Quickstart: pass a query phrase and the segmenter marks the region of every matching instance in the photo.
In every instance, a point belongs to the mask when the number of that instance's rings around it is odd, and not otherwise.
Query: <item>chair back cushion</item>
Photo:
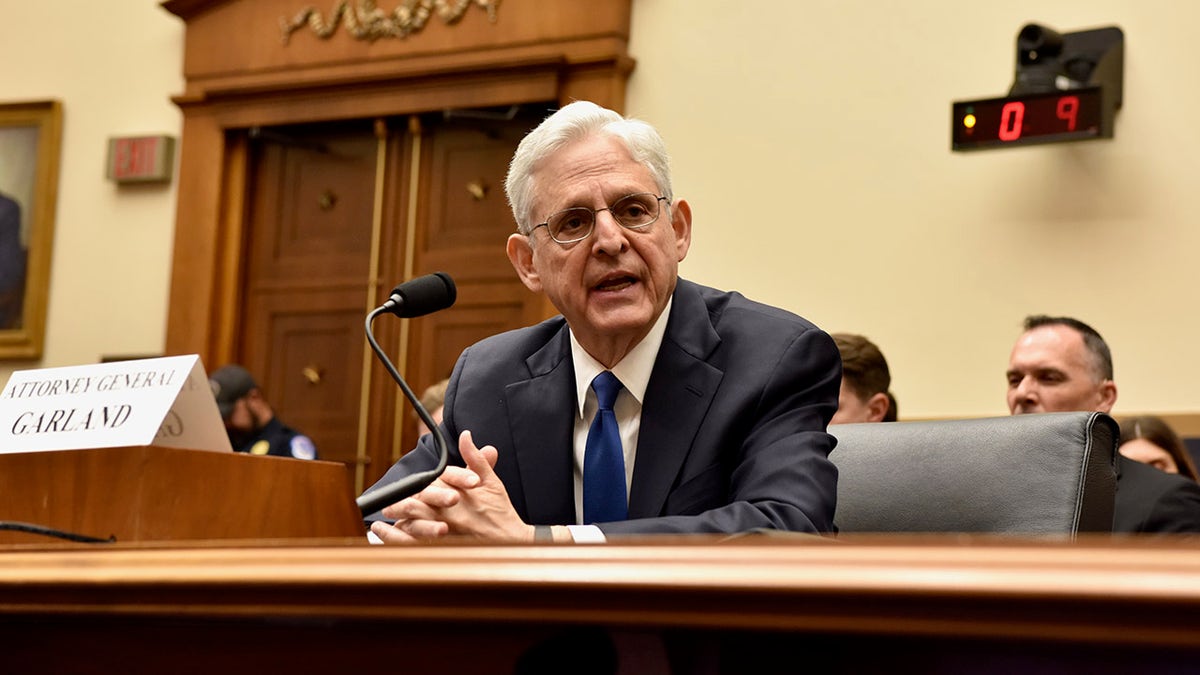
[[[970,532],[1074,535],[1078,532],[1111,531],[1116,478],[1115,463],[1119,433],[1117,423],[1105,413],[1036,413],[1004,417],[955,420],[831,425],[828,431],[839,440],[830,457],[839,469],[838,499],[835,522],[841,532]]]

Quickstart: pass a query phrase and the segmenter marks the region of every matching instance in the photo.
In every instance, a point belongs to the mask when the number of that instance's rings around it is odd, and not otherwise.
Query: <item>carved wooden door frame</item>
[[[341,12],[343,27],[320,37],[305,0],[167,0],[162,6],[185,21],[185,92],[173,99],[184,113],[172,272],[165,347],[166,354],[198,353],[209,368],[234,357],[242,270],[248,149],[242,130],[252,127],[356,118],[391,117],[447,108],[479,108],[542,101],[588,99],[617,110],[623,109],[626,82],[634,64],[627,51],[632,0],[478,0],[468,3],[422,0],[415,3],[431,12],[421,31],[402,37],[355,36]],[[375,279],[379,303],[395,281]],[[353,12],[361,3],[347,0],[332,5]],[[453,7],[465,7],[457,18],[449,15]],[[333,14],[321,18],[328,29]],[[376,2],[385,13],[389,2]]]

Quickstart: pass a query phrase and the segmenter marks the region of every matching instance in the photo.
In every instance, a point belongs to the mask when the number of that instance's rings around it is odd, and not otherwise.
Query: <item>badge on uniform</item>
[[[306,435],[297,435],[291,439],[290,444],[291,455],[296,458],[302,459],[311,460],[316,458],[316,451],[314,443]]]

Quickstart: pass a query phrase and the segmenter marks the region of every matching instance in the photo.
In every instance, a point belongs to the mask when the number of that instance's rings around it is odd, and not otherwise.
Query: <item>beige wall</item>
[[[1093,324],[1113,346],[1120,393],[1116,411],[1200,411],[1199,313],[1195,312],[1200,234],[1200,124],[1200,86],[1187,65],[1200,63],[1200,45],[1190,28],[1200,22],[1200,5],[1159,0],[1090,0],[982,2],[845,0],[816,2],[636,0],[632,51],[638,59],[627,111],[657,123],[674,152],[678,194],[692,198],[696,240],[683,274],[796,310],[827,330],[861,332],[877,342],[891,361],[902,416],[1005,414],[1003,370],[1024,315],[1036,312],[1073,314]],[[1015,34],[1029,20],[1068,31],[1116,24],[1126,33],[1125,98],[1114,140],[964,154],[949,152],[950,101],[1003,95],[1013,80]]]
[[[944,0],[795,0],[635,0],[632,52],[638,60],[628,99],[629,112],[657,124],[674,152],[677,194],[690,199],[695,215],[695,241],[683,274],[800,312],[828,330],[862,332],[879,343],[892,363],[902,417],[1004,414],[1003,369],[1023,315],[1033,312],[1073,314],[1095,325],[1112,343],[1121,392],[1116,412],[1200,412],[1200,366],[1193,343],[1200,326],[1193,299],[1200,238],[1200,128],[1188,113],[1200,108],[1200,88],[1188,67],[1200,61],[1200,44],[1189,33],[1200,21],[1200,5],[1156,0],[967,3]],[[102,355],[162,350],[174,204],[174,189],[119,190],[103,179],[105,140],[111,135],[178,131],[180,116],[167,97],[181,90],[182,24],[151,0],[35,2],[0,0],[6,20],[0,27],[0,100],[63,99],[65,135],[46,355],[42,362],[0,365],[0,379],[14,368],[93,362]],[[1001,95],[1012,82],[1014,34],[1029,20],[1069,31],[1115,24],[1127,33],[1125,107],[1118,115],[1115,140],[965,154],[949,152],[950,101]]]
[[[63,103],[63,139],[44,357],[40,362],[0,362],[0,381],[5,381],[13,369],[91,363],[106,355],[155,354],[163,349],[174,215],[175,186],[118,187],[104,178],[108,137],[163,133],[178,136],[182,117],[168,96],[182,91],[182,22],[149,0],[38,2],[0,0],[0,102],[58,99]]]

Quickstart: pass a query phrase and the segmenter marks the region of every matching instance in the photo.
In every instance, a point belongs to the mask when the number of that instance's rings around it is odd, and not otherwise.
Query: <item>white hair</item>
[[[520,233],[528,235],[535,225],[531,211],[534,198],[532,176],[540,162],[568,144],[595,135],[604,134],[617,139],[625,145],[633,159],[646,167],[655,181],[659,190],[669,203],[673,198],[668,157],[665,144],[654,127],[640,120],[625,118],[618,113],[587,101],[576,101],[565,106],[548,117],[521,141],[511,161],[505,184],[506,194]]]

